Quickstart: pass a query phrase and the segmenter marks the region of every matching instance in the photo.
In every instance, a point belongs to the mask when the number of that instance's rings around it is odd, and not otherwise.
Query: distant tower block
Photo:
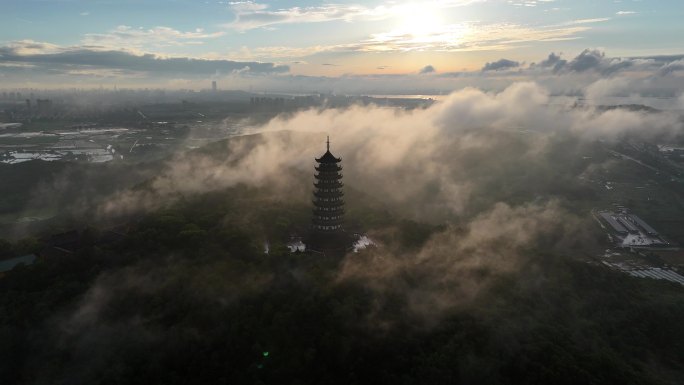
[[[319,158],[315,159],[318,164],[315,168],[317,172],[315,175],[313,205],[314,203],[312,226],[315,233],[324,234],[334,234],[342,231],[342,227],[344,212],[342,173],[342,168],[339,164],[342,159],[334,157],[330,150],[330,142],[328,136],[327,145],[327,151]]]
[[[212,91],[215,92],[217,91],[217,83],[216,81],[212,81]]]

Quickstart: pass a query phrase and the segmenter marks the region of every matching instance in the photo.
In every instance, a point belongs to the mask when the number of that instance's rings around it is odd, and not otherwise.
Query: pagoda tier
[[[338,189],[343,187],[344,185],[343,183],[336,179],[329,179],[327,180],[321,180],[314,183],[314,187],[317,189],[321,188],[322,189],[336,188]]]
[[[312,227],[315,232],[324,233],[334,233],[342,231],[344,208],[342,174],[342,168],[339,164],[342,160],[334,156],[330,151],[330,145],[328,140],[326,153],[319,158],[315,159],[317,163],[316,169],[313,197],[314,211],[313,209]]]
[[[330,210],[321,210],[317,208],[313,209],[312,212],[314,216],[314,218],[320,216],[332,216],[332,217],[344,215],[345,214],[345,210],[344,210],[341,205],[340,207]]]
[[[343,217],[342,216],[336,217],[332,217],[314,216],[312,220],[312,223],[320,225],[341,225],[343,221]]]
[[[315,175],[315,176],[317,180],[315,183],[333,183],[333,182],[341,180],[342,178],[343,177],[341,173],[335,173],[319,172],[319,173]]]
[[[314,167],[316,171],[328,171],[328,172],[332,171],[336,171],[338,172],[342,170],[342,167],[338,165],[331,165],[321,164],[320,166],[316,166]]]
[[[332,188],[330,189],[319,189],[315,190],[313,194],[316,199],[317,200],[333,202],[338,201],[342,201],[343,193],[339,191],[339,189]]]

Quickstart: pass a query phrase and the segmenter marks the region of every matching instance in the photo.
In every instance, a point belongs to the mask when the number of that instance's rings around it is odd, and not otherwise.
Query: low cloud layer
[[[573,244],[582,243],[586,246],[591,238],[587,229],[592,228],[579,217],[566,211],[556,202],[529,204],[513,207],[503,203],[495,204],[491,209],[480,214],[461,227],[450,226],[443,231],[432,236],[418,251],[383,246],[361,255],[351,254],[344,260],[337,279],[341,282],[353,282],[362,284],[375,294],[375,309],[368,317],[369,326],[385,328],[392,326],[393,319],[384,309],[399,296],[405,307],[406,316],[418,325],[429,326],[436,324],[449,312],[470,305],[491,282],[502,274],[514,273],[533,259],[534,254],[531,249],[543,244],[547,253],[573,251]]]
[[[109,72],[112,77],[135,77],[136,73],[143,77],[159,77],[180,76],[205,78],[212,76],[228,75],[237,72],[245,72],[253,74],[268,74],[288,72],[290,67],[270,63],[248,62],[172,57],[162,57],[151,54],[140,55],[120,50],[103,50],[86,46],[80,47],[62,47],[36,42],[24,41],[0,48],[0,72],[11,73],[17,76],[26,75],[26,76],[51,74],[66,75],[92,74]]]
[[[480,70],[459,72],[435,71],[435,65],[428,65],[416,72],[404,74],[347,74],[340,76],[312,76],[291,74],[288,65],[265,62],[234,60],[169,57],[89,46],[63,47],[41,42],[21,41],[0,48],[0,76],[7,87],[20,85],[42,87],[73,82],[84,84],[95,80],[97,84],[164,87],[172,84],[174,88],[190,89],[206,87],[209,80],[217,80],[235,89],[290,93],[385,94],[446,94],[469,86],[488,91],[501,92],[512,84],[522,80],[533,81],[541,85],[553,96],[587,97],[586,91],[594,83],[604,84],[608,82],[627,85],[611,91],[605,88],[601,100],[591,100],[591,104],[613,104],[611,97],[631,97],[629,103],[642,103],[658,108],[678,108],[675,103],[668,104],[664,98],[679,98],[684,88],[684,55],[641,57],[612,57],[600,50],[586,49],[573,57],[554,52],[538,62],[526,64],[511,57],[488,63]],[[344,67],[336,62],[322,62],[326,68]],[[203,32],[196,32],[191,36],[204,36]],[[652,97],[651,101],[637,100]],[[394,68],[383,65],[377,68]]]
[[[626,137],[662,141],[684,133],[682,118],[675,113],[551,105],[548,90],[536,83],[516,83],[496,94],[472,88],[458,91],[428,108],[409,111],[372,106],[358,106],[345,109],[314,109],[279,117],[252,130],[261,135],[246,135],[173,157],[152,180],[140,187],[115,194],[86,215],[93,219],[155,210],[183,198],[243,185],[273,192],[274,198],[301,205],[310,205],[314,159],[324,151],[325,135],[331,135],[331,151],[342,158],[346,188],[362,193],[370,201],[380,202],[396,216],[434,224],[447,224],[416,249],[407,250],[391,242],[383,243],[397,229],[382,227],[365,229],[381,246],[362,255],[348,255],[342,263],[336,282],[358,282],[373,293],[377,304],[367,320],[374,327],[392,327],[384,309],[397,298],[417,324],[429,327],[452,309],[468,304],[499,275],[514,272],[529,261],[534,249],[555,253],[580,253],[596,239],[588,212],[573,211],[571,202],[593,194],[580,183],[580,176],[585,177],[613,158],[594,157],[601,142],[618,141]],[[100,300],[97,283],[69,323],[77,326],[98,312],[96,305]]]
[[[627,136],[665,139],[682,133],[682,123],[677,113],[648,113],[619,109],[605,110],[552,105],[548,90],[535,83],[516,83],[499,93],[488,93],[471,88],[455,92],[429,108],[407,111],[372,106],[303,111],[292,116],[278,117],[253,131],[266,134],[260,137],[243,137],[219,144],[221,156],[209,156],[201,152],[180,154],[152,181],[151,190],[125,192],[109,201],[102,209],[107,214],[154,206],[170,197],[220,189],[241,183],[259,186],[271,186],[306,196],[308,185],[302,187],[299,179],[290,177],[288,169],[310,175],[313,159],[323,148],[325,134],[331,135],[333,151],[344,158],[347,183],[402,208],[406,215],[418,219],[441,219],[474,215],[500,200],[510,199],[507,190],[496,186],[506,180],[511,190],[535,188],[538,192],[528,191],[532,195],[548,196],[565,183],[564,178],[576,177],[575,171],[558,169],[548,161],[556,145],[565,145],[568,140],[578,147],[598,139],[613,141]],[[602,93],[597,86],[587,92]]]

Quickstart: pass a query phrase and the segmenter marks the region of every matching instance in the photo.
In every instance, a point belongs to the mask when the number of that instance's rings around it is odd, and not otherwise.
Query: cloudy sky
[[[237,88],[253,85],[282,88],[284,82],[308,92],[310,87],[346,91],[343,86],[329,86],[337,79],[356,80],[363,85],[372,76],[379,91],[394,91],[381,84],[396,82],[396,77],[430,75],[465,77],[474,74],[495,78],[513,72],[525,78],[544,70],[546,74],[580,73],[591,70],[605,77],[624,71],[675,74],[681,70],[684,5],[680,0],[439,0],[416,2],[394,1],[301,1],[97,0],[2,0],[0,19],[0,81],[8,86],[67,85],[74,83],[84,86],[107,84],[182,87],[213,79],[231,78]],[[437,90],[440,80],[421,81],[415,92]]]

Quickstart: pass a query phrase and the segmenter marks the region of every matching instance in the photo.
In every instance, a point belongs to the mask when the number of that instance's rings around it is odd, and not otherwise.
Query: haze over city
[[[414,2],[350,2],[154,1],[7,1],[3,2],[1,22],[0,74],[4,87],[71,88],[121,87],[128,88],[203,88],[211,79],[230,89],[289,92],[396,93],[447,93],[454,88],[473,86],[499,90],[514,81],[535,79],[547,85],[556,94],[576,93],[600,79],[611,79],[603,93],[643,93],[672,96],[682,86],[680,77],[674,75],[682,69],[680,40],[684,28],[680,21],[684,14],[679,1],[568,1],[457,0]]]

